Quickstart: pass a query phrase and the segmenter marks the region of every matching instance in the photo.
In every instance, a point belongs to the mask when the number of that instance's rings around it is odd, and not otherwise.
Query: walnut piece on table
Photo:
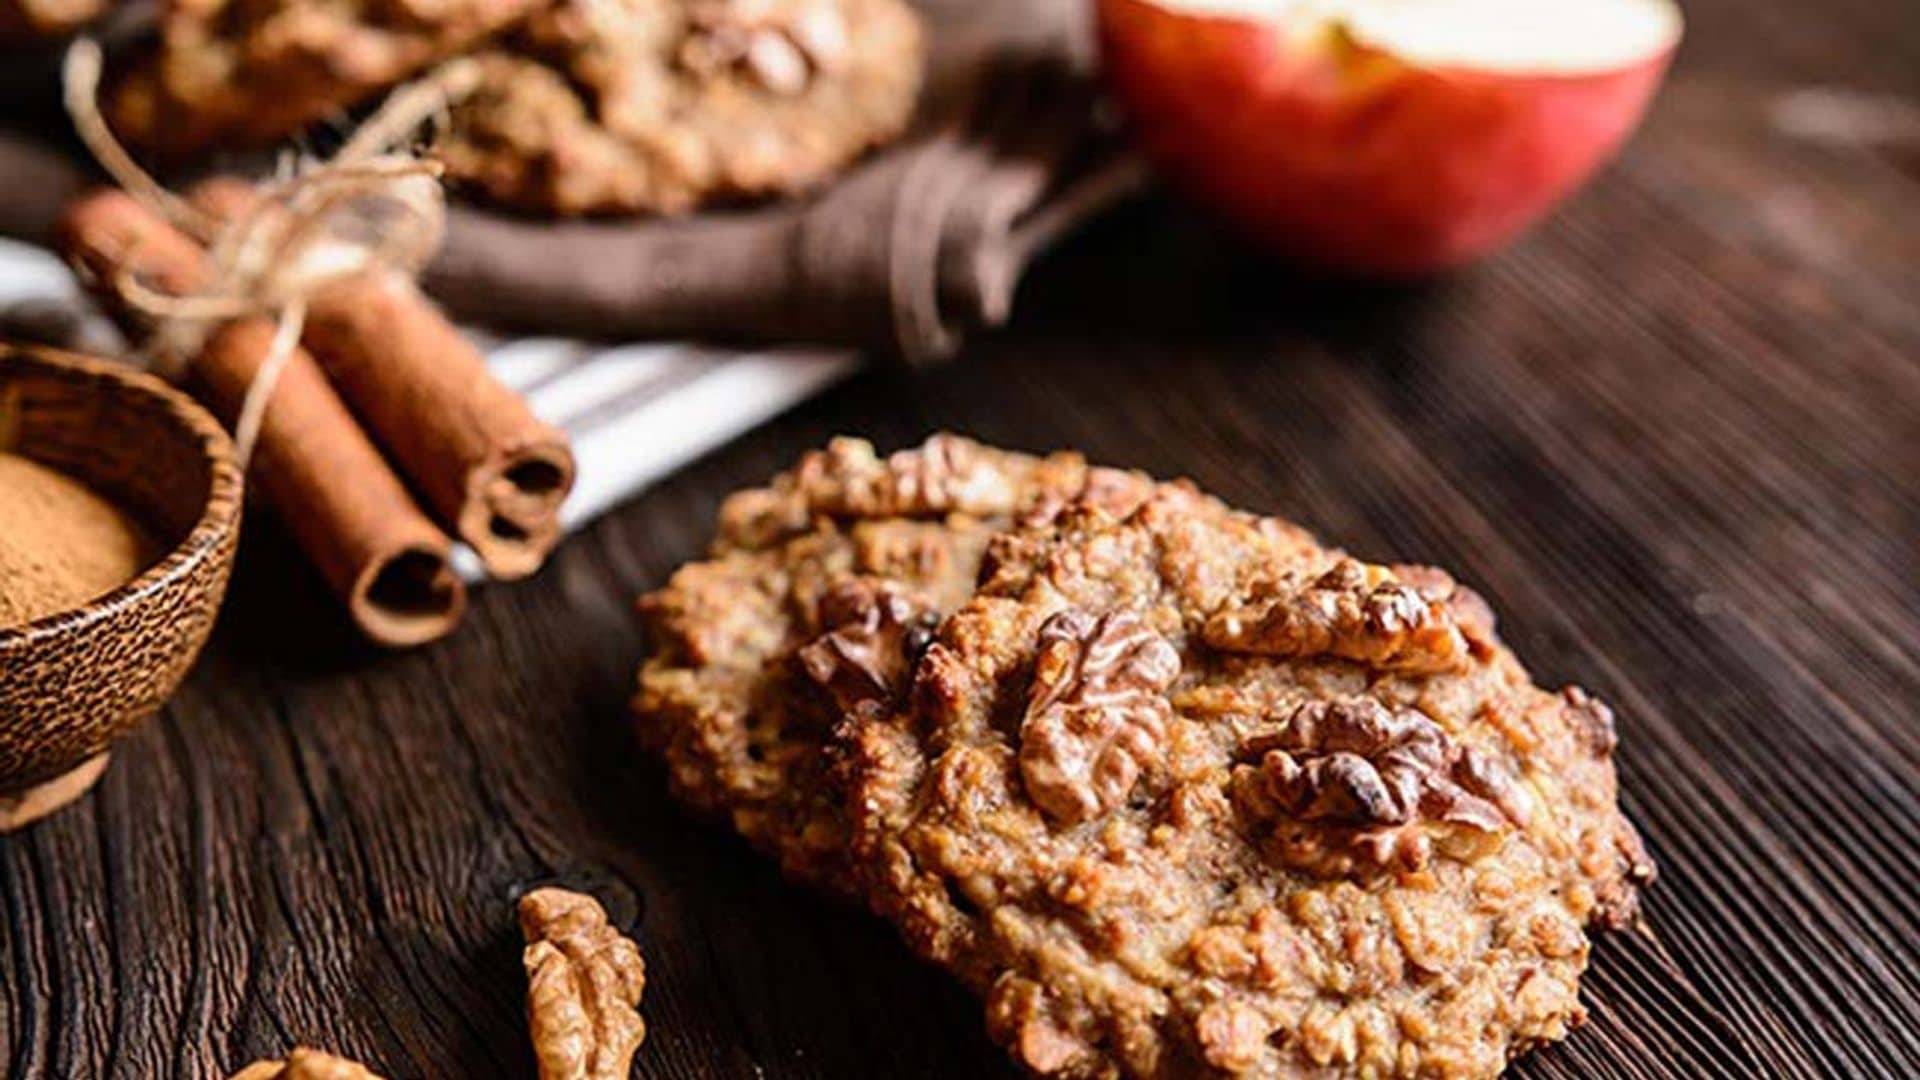
[[[528,975],[528,1022],[541,1080],[626,1080],[633,1056],[645,1036],[645,1026],[637,1010],[645,984],[644,962],[636,944],[610,925],[603,907],[590,896],[548,886],[528,893],[519,901],[519,919],[527,944],[522,959]]]
[[[294,1049],[284,1060],[264,1060],[251,1064],[233,1076],[230,1080],[383,1080],[380,1076],[360,1064],[341,1057],[302,1047]]]

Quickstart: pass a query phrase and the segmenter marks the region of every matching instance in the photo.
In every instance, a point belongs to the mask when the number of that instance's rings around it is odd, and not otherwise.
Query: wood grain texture
[[[1780,96],[1812,85],[1920,102],[1920,20],[1901,2],[1832,0],[1816,19],[1788,0],[1698,0],[1676,79],[1627,157],[1544,229],[1490,264],[1423,290],[1351,289],[1290,277],[1170,200],[1154,200],[1109,219],[1039,269],[1014,327],[927,376],[874,372],[713,455],[571,541],[535,581],[480,590],[469,623],[452,641],[403,656],[365,652],[330,618],[327,596],[270,525],[249,535],[228,610],[204,661],[162,718],[123,746],[99,791],[72,812],[0,844],[0,1072],[11,1077],[206,1077],[303,1040],[363,1058],[395,1077],[529,1076],[511,898],[529,883],[557,879],[595,890],[647,950],[649,1035],[635,1074],[653,1078],[1009,1075],[967,996],[910,959],[881,924],[788,887],[736,840],[677,811],[630,743],[623,706],[641,645],[628,600],[702,548],[719,498],[839,431],[898,446],[942,426],[1018,447],[1081,446],[1098,459],[1191,477],[1233,501],[1292,517],[1360,553],[1422,559],[1452,568],[1495,601],[1509,639],[1545,682],[1580,681],[1618,707],[1625,797],[1663,869],[1648,899],[1649,932],[1609,937],[1595,952],[1589,1027],[1514,1070],[1538,1078],[1909,1077],[1920,1075],[1920,566],[1920,179],[1913,152],[1788,138],[1770,122]]]

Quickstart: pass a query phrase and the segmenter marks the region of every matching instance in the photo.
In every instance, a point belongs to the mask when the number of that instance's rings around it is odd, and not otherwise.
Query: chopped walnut
[[[1241,755],[1251,761],[1235,768],[1232,791],[1248,820],[1270,831],[1275,848],[1288,864],[1338,877],[1357,869],[1379,869],[1394,865],[1417,870],[1431,855],[1424,823],[1451,825],[1489,834],[1526,821],[1529,807],[1518,784],[1493,760],[1454,741],[1442,728],[1414,709],[1391,710],[1371,698],[1311,702],[1296,709],[1282,729],[1250,739]]]
[[[307,1048],[296,1048],[283,1060],[265,1060],[253,1063],[234,1075],[230,1080],[382,1080],[379,1076],[356,1062]]]
[[[1078,609],[1068,609],[1051,615],[1040,629],[1032,683],[1020,737],[1019,763],[1025,786],[1032,799],[1052,816],[1071,824],[1115,808],[1129,796],[1144,766],[1166,737],[1172,709],[1164,694],[1180,672],[1180,660],[1174,648],[1136,613],[1121,610],[1097,617]]]
[[[1610,880],[1596,893],[1593,920],[1595,924],[1607,929],[1622,929],[1637,923],[1639,916],[1639,890],[1648,886],[1657,878],[1657,867],[1645,850],[1643,842],[1629,821],[1622,819],[1616,824],[1611,841],[1612,853],[1622,871],[1618,877]]]
[[[1044,988],[1032,980],[1008,972],[997,981],[987,995],[987,1022],[989,1030],[997,1040],[1011,1047],[1016,1058],[1035,1073],[1043,1076],[1057,1074],[1086,1056],[1090,1049],[1086,1042],[1055,1016],[1053,1004]]]
[[[1245,1004],[1231,1001],[1217,1001],[1203,1009],[1196,1018],[1196,1035],[1208,1063],[1217,1069],[1236,1074],[1249,1070],[1257,1063],[1274,1026],[1261,1012]]]
[[[881,460],[864,440],[835,438],[825,450],[806,455],[795,472],[795,483],[816,512],[837,516],[868,517],[916,517],[959,512],[981,516],[1012,513],[1018,506],[1017,492],[1012,478],[973,440],[938,433],[916,448],[901,450]]]
[[[914,665],[931,641],[939,620],[938,612],[878,580],[859,578],[840,583],[822,600],[821,610],[822,635],[798,651],[798,659],[809,676],[832,696],[843,712],[852,713],[864,702],[890,702],[896,700],[908,684]]]
[[[744,71],[773,93],[795,96],[806,89],[815,72],[833,72],[845,62],[850,46],[849,28],[837,6],[817,0],[701,0],[689,7],[689,34],[680,51],[680,63],[690,71],[711,76],[734,68]]]
[[[1424,674],[1456,670],[1466,665],[1472,648],[1451,606],[1396,578],[1388,568],[1344,558],[1302,591],[1267,582],[1248,604],[1213,615],[1202,633],[1207,644],[1225,651],[1289,657],[1328,655],[1364,663],[1378,670]]]
[[[550,887],[531,891],[519,902],[519,919],[527,945],[522,958],[529,978],[528,1001],[529,1026],[541,1080],[623,1080],[629,1075],[631,1060],[646,1031],[637,1009],[645,984],[644,962],[636,945],[608,924],[605,910],[590,896]]]
[[[1088,467],[1078,489],[1043,489],[1039,497],[1020,514],[1018,524],[1023,528],[1038,528],[1054,523],[1069,506],[1093,507],[1116,519],[1123,518],[1137,509],[1153,495],[1156,485],[1152,479],[1141,473],[1101,466]]]
[[[1583,747],[1593,756],[1602,757],[1611,754],[1617,745],[1618,739],[1613,712],[1606,704],[1578,686],[1568,686],[1562,690],[1560,695],[1569,720]]]
[[[1393,576],[1412,586],[1428,600],[1445,604],[1455,618],[1475,657],[1484,660],[1490,658],[1499,646],[1496,624],[1497,618],[1490,604],[1475,590],[1460,583],[1444,570],[1434,567],[1416,564],[1396,564],[1390,568]]]

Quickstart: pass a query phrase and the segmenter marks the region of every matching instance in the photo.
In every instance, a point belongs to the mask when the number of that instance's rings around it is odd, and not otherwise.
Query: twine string
[[[285,368],[292,358],[305,323],[306,303],[305,299],[294,299],[281,310],[269,351],[255,374],[242,403],[242,408],[235,424],[234,441],[243,469],[249,464],[272,392]]]
[[[249,382],[234,429],[236,452],[243,469],[250,463],[271,395],[298,346],[310,297],[329,284],[373,270],[417,276],[440,245],[446,220],[439,166],[404,149],[415,133],[479,86],[479,67],[469,60],[455,60],[392,93],[330,159],[284,159],[275,177],[256,186],[250,204],[231,220],[222,220],[169,190],[139,166],[111,132],[98,105],[104,57],[96,40],[82,36],[68,49],[63,66],[64,102],[80,138],[111,179],[136,200],[206,248],[212,272],[205,285],[187,295],[171,295],[153,289],[124,269],[104,283],[124,305],[154,321],[149,347],[162,374],[179,379],[218,326],[235,319],[266,315],[277,323],[270,348]]]
[[[179,229],[200,242],[208,242],[218,229],[213,219],[164,187],[143,170],[113,135],[97,105],[104,64],[102,48],[92,37],[81,36],[72,43],[63,60],[63,102],[80,138],[98,162],[121,187]]]

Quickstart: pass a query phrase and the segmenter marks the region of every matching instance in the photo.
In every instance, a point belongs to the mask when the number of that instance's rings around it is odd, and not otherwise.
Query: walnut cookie
[[[0,46],[67,34],[77,30],[98,18],[107,10],[109,0],[0,0]]]
[[[484,89],[454,108],[450,128],[438,151],[451,179],[497,202],[531,212],[562,215],[681,212],[711,202],[794,192],[826,179],[863,152],[900,134],[913,111],[923,71],[923,35],[917,15],[900,0],[560,0],[479,58],[485,70]]]
[[[922,656],[907,705],[892,715],[870,710],[844,728],[844,771],[858,863],[877,907],[898,924],[911,944],[985,994],[990,1032],[1034,1073],[1064,1077],[1491,1077],[1531,1046],[1561,1038],[1584,1017],[1576,990],[1589,950],[1586,928],[1627,925],[1653,869],[1617,806],[1611,713],[1581,691],[1543,692],[1499,640],[1485,602],[1437,569],[1362,564],[1273,519],[1195,510],[1194,493],[1164,488],[1127,517],[1084,506],[992,543],[979,592],[945,622]]]
[[[164,0],[157,46],[116,79],[106,96],[107,119],[121,139],[151,155],[176,162],[218,147],[269,144],[368,100],[531,14],[546,0],[186,0]]]
[[[1122,510],[1143,499],[1151,483],[1142,475],[1089,466],[1077,453],[1038,457],[992,449],[959,437],[936,434],[920,447],[881,458],[866,441],[839,438],[766,486],[737,493],[724,504],[710,559],[685,565],[661,588],[638,602],[655,651],[642,667],[634,706],[642,741],[664,757],[674,793],[696,810],[726,817],[750,843],[776,857],[791,878],[849,895],[858,894],[847,868],[847,831],[841,800],[830,784],[825,744],[847,709],[892,707],[939,616],[970,596],[988,539],[1022,517],[1044,516],[1080,497]]]

